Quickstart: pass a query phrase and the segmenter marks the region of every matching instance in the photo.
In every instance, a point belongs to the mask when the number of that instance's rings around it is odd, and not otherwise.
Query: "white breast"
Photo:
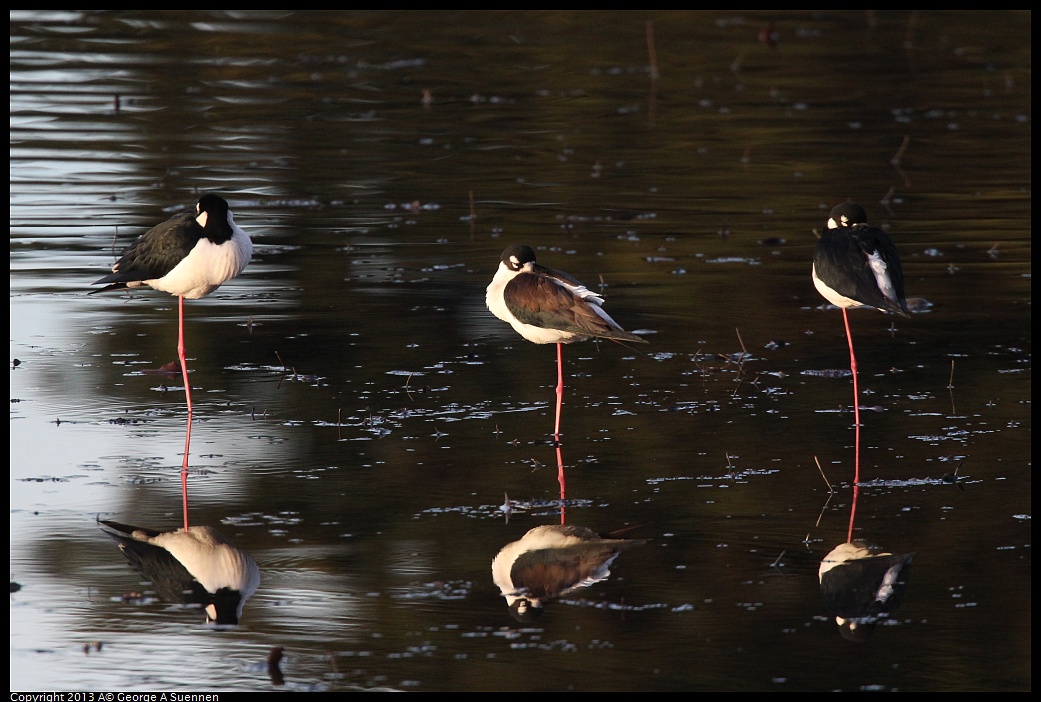
[[[205,238],[201,239],[187,256],[167,274],[160,279],[145,281],[152,288],[190,299],[200,298],[214,291],[222,284],[240,274],[249,262],[252,252],[252,242],[248,236],[238,228],[231,239],[223,244],[217,245]]]

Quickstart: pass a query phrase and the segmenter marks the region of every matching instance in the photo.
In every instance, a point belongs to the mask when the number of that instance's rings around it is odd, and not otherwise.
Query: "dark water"
[[[11,12],[11,581],[11,690],[717,690],[1029,690],[1031,678],[1030,14],[1025,12],[348,12]],[[158,603],[95,524],[96,516],[165,529],[178,526],[185,407],[180,378],[149,372],[175,358],[176,300],[158,293],[85,297],[119,248],[205,191],[222,192],[256,245],[250,268],[205,300],[188,302],[187,331],[195,410],[190,482],[192,522],[214,525],[255,556],[264,577],[238,628],[206,628],[198,611]],[[844,639],[822,602],[817,566],[850,530],[854,449],[848,357],[840,312],[824,306],[808,278],[814,233],[834,203],[856,198],[895,239],[918,312],[905,322],[870,311],[850,313],[860,363],[863,425],[854,536],[915,557],[905,598],[861,643]],[[554,349],[527,343],[484,309],[484,293],[503,247],[516,241],[536,246],[541,260],[602,289],[613,317],[652,342],[639,350],[592,342],[567,347],[561,478],[552,444]],[[491,558],[530,527],[561,522],[649,540],[615,560],[611,578],[551,603],[535,625],[513,621],[491,578]],[[272,648],[284,647],[279,686],[264,663]],[[647,20],[652,21],[657,79],[651,77]]]

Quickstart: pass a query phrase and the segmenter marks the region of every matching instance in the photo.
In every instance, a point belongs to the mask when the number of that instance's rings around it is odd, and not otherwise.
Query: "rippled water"
[[[1027,690],[1031,688],[1030,14],[1025,12],[336,12],[11,12],[11,582],[11,690],[684,690]],[[95,523],[97,516],[164,529],[178,526],[185,407],[180,378],[152,372],[175,357],[176,299],[156,293],[85,297],[125,243],[205,192],[221,191],[256,245],[250,268],[207,299],[187,303],[187,341],[196,407],[189,482],[193,523],[214,525],[255,556],[264,578],[237,628],[204,627],[201,612],[158,602]],[[871,312],[850,313],[865,398],[854,535],[915,558],[906,597],[861,643],[844,639],[822,603],[817,566],[850,531],[854,440],[842,314],[825,306],[808,279],[814,236],[832,204],[857,198],[896,241],[919,312],[905,322]],[[640,349],[589,343],[567,346],[561,470],[552,444],[554,349],[528,343],[484,309],[484,292],[505,245],[520,241],[605,294],[611,315],[651,341]],[[536,624],[516,623],[491,579],[491,558],[534,526],[563,522],[649,541],[618,556],[609,579],[550,603]],[[284,649],[280,680],[265,662],[275,647]]]

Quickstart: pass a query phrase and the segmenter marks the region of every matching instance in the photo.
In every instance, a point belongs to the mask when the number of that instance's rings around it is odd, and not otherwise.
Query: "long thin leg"
[[[182,487],[183,518],[185,531],[189,530],[187,479],[190,442],[193,415],[188,372],[186,361],[184,338],[184,297],[179,295],[179,321],[178,356],[180,361],[188,410],[186,434],[181,473]]]
[[[847,309],[842,309],[850,354],[850,365],[852,374],[854,390],[855,441],[855,473],[854,484],[859,483],[860,434],[861,426],[859,411],[859,399],[858,370],[854,350],[850,328],[848,320]]]
[[[559,443],[560,424],[563,390],[562,353],[562,344],[557,342],[558,381],[556,391],[556,414],[554,432],[554,440]]]
[[[859,484],[855,483],[853,487],[853,497],[851,507],[849,527],[848,530],[847,543],[852,543],[854,530],[855,515],[859,493]]]
[[[566,498],[565,477],[561,446],[558,441],[556,448],[556,454],[558,465],[558,481],[560,488],[560,511],[561,523],[563,526],[566,522],[565,505]]]

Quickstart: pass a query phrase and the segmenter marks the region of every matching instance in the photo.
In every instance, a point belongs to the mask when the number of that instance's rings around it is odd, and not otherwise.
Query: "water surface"
[[[1020,12],[288,12],[11,12],[11,581],[11,689],[16,690],[770,690],[1027,690],[1031,688],[1030,13]],[[190,481],[192,521],[215,526],[256,557],[264,577],[238,628],[206,628],[200,612],[157,602],[94,521],[100,517],[165,529],[178,526],[185,407],[181,379],[151,372],[175,358],[176,299],[157,293],[85,297],[124,244],[209,191],[222,192],[256,246],[247,272],[186,310],[195,415]],[[836,202],[856,198],[896,241],[917,313],[908,321],[861,310],[850,314],[861,370],[863,425],[854,535],[915,558],[906,599],[861,643],[844,639],[820,600],[819,561],[848,536],[853,496],[852,392],[842,315],[819,298],[809,279],[814,233]],[[484,308],[484,293],[503,247],[528,242],[545,264],[566,269],[605,295],[612,316],[651,342],[643,348],[589,343],[567,346],[561,480],[552,432],[555,350],[526,342]],[[560,521],[649,540],[615,560],[611,578],[552,603],[536,624],[514,622],[491,579],[491,558],[532,527]],[[273,648],[285,649],[278,681],[264,663]],[[657,78],[652,77],[647,21],[651,21]]]

